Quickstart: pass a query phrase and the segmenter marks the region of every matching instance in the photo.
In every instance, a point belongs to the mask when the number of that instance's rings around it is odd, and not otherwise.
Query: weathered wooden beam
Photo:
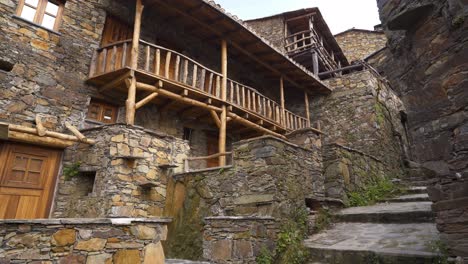
[[[101,93],[111,88],[113,88],[125,81],[125,79],[129,78],[131,75],[131,71],[128,71],[121,76],[114,80],[106,84],[99,89],[99,93],[100,91]]]
[[[307,122],[306,120],[307,124],[306,123],[307,127],[310,127],[310,117],[309,100],[309,96],[307,92],[304,92],[305,104],[306,116]]]
[[[228,57],[227,42],[224,38],[221,42],[221,72],[222,76],[221,87],[221,98],[223,101],[227,101],[227,85],[228,75],[227,77],[228,71]],[[220,116],[219,135],[219,141],[218,152],[222,153],[226,152],[226,135],[227,133],[226,128],[227,124],[226,120],[227,116],[227,108],[225,104],[221,106],[222,111]],[[219,156],[219,166],[226,166],[226,156]]]
[[[144,98],[140,101],[136,103],[135,108],[138,109],[142,107],[151,101],[158,96],[158,93],[154,92],[155,93],[151,93],[151,94]]]
[[[48,147],[52,147],[61,148],[63,149],[71,146],[75,144],[74,142],[47,136],[42,137],[37,135],[30,134],[16,131],[10,131],[9,134],[9,140],[36,145],[38,145]]]
[[[280,78],[280,96],[281,114],[281,125],[284,126],[285,126],[285,101],[284,84],[284,80],[282,75]]]
[[[237,115],[233,113],[228,113],[228,116],[232,118],[233,121],[237,122],[261,132],[272,135],[279,138],[286,139],[285,136],[282,135],[272,131],[268,129],[256,124]]]
[[[214,121],[218,128],[222,127],[221,126],[221,121],[218,115],[215,111],[211,110],[210,113]]]

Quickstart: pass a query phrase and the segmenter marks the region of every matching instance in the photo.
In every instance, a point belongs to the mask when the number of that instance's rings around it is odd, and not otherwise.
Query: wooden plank
[[[197,79],[198,73],[197,74],[198,69],[198,65],[196,64],[194,64],[193,74],[192,79],[192,87],[196,88],[197,83]]]
[[[313,74],[316,76],[318,76],[319,72],[319,68],[318,53],[316,52],[312,52],[312,56],[313,70]]]
[[[131,73],[131,71],[129,71],[127,72],[121,76],[117,78],[111,82],[106,84],[99,89],[100,94],[108,89],[113,88],[119,85],[123,82],[130,77]]]
[[[117,53],[117,47],[116,45],[114,46],[113,47],[110,63],[110,71],[115,71],[116,67]]]
[[[107,49],[103,49],[102,53],[101,54],[102,56],[100,73],[104,73],[106,72],[107,58]]]
[[[189,84],[187,83],[188,77],[188,62],[189,62],[186,58],[184,61],[184,68],[183,83],[185,84]]]
[[[124,42],[123,45],[123,52],[121,64],[121,68],[122,68],[126,67],[127,61],[127,52],[128,46],[127,42]]]
[[[305,103],[306,113],[306,123],[307,127],[310,127],[310,117],[309,100],[309,96],[307,92],[304,92]]]
[[[180,56],[178,54],[176,57],[175,72],[175,78],[174,76],[175,81],[179,81],[180,60]]]
[[[208,91],[206,90],[205,89],[205,83],[206,73],[206,69],[203,68],[201,72],[201,80],[200,78],[201,84],[200,84],[201,86],[200,87],[202,91]]]

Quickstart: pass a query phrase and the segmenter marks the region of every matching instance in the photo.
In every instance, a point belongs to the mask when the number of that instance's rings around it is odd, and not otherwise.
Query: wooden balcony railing
[[[338,65],[334,58],[334,54],[329,52],[323,45],[323,40],[314,29],[298,32],[290,35],[286,38],[286,42],[285,49],[290,56],[301,53],[307,50],[314,49],[317,51],[319,58],[328,70],[332,70],[338,68]]]
[[[150,43],[140,40],[139,45],[138,67],[136,69],[155,76],[159,78],[163,78],[194,89],[217,99],[221,101],[221,88],[222,74],[215,71],[178,52]],[[228,78],[227,95],[227,103],[244,111],[265,118],[279,127],[285,128],[287,130],[295,130],[307,127],[307,120],[285,109],[284,116],[280,105],[276,102],[260,93],[253,88],[242,84]],[[90,78],[119,70],[129,66],[132,42],[132,40],[126,40],[102,47],[96,50],[90,70]]]

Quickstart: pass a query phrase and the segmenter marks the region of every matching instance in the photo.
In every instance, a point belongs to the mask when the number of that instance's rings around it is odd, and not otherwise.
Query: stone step
[[[412,186],[407,189],[408,194],[418,194],[425,193],[423,194],[427,193],[427,187],[425,186]]]
[[[430,201],[429,198],[428,194],[423,193],[421,194],[412,194],[404,195],[393,198],[386,199],[385,202],[389,202],[391,203],[395,202],[399,203],[404,202],[419,202],[417,201],[425,202]]]
[[[210,262],[196,261],[187,260],[173,259],[166,259],[165,264],[211,264]]]
[[[346,208],[334,213],[333,216],[338,222],[351,222],[374,223],[406,223],[429,222],[434,222],[434,215],[431,209],[432,202],[399,202],[397,203],[382,203],[370,206]]]
[[[314,235],[304,241],[305,246],[309,249],[311,256],[308,263],[313,263],[317,261],[321,263],[338,264],[371,263],[396,263],[400,264],[413,263],[437,263],[439,256],[435,249],[434,245],[439,239],[439,235],[434,223],[397,224],[353,223],[336,223],[330,229]]]

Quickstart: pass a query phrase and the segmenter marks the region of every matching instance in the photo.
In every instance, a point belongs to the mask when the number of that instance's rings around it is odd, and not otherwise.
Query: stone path
[[[309,237],[304,243],[311,251],[311,259],[309,263],[338,263],[342,264],[369,263],[431,263],[439,257],[435,246],[439,240],[439,234],[435,226],[433,214],[431,210],[431,202],[427,202],[425,191],[425,187],[415,187],[410,190],[410,194],[395,198],[394,202],[377,204],[372,206],[348,208],[341,210],[334,214],[337,223],[327,230]],[[410,200],[418,198],[422,200],[415,202]]]

